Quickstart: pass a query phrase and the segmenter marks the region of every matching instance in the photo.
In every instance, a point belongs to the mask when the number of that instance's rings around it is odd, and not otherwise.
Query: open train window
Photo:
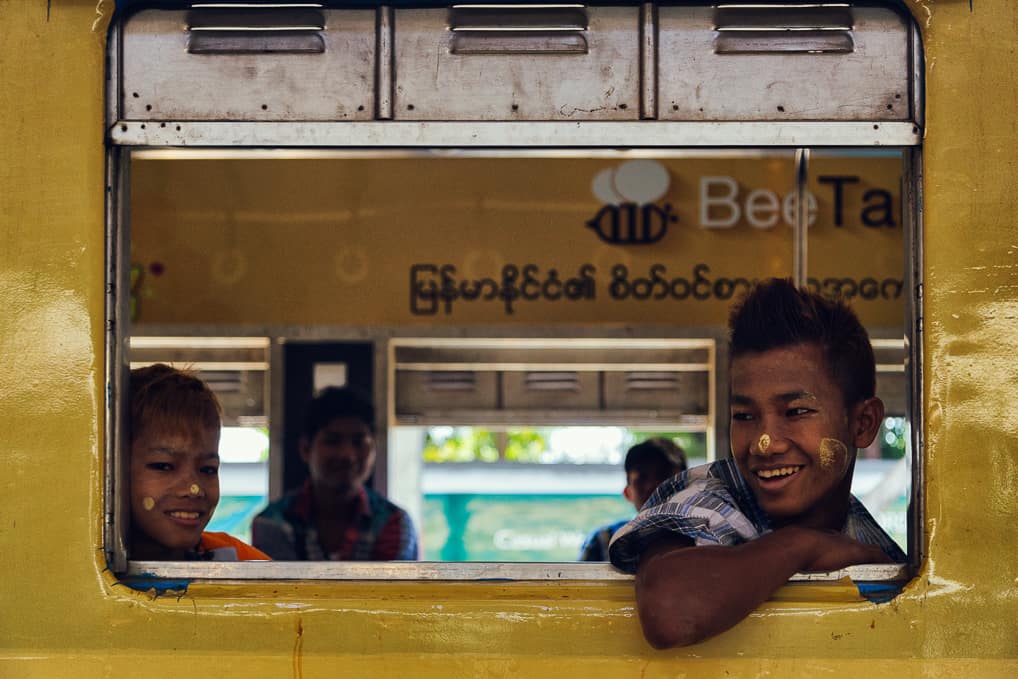
[[[570,564],[586,531],[626,515],[619,464],[626,445],[655,433],[679,439],[695,462],[727,456],[725,321],[729,302],[757,278],[786,275],[827,294],[850,298],[873,339],[888,417],[877,443],[859,454],[854,491],[917,564],[921,476],[918,460],[920,291],[919,204],[921,102],[918,33],[897,10],[871,3],[605,6],[412,9],[225,5],[173,8],[125,12],[111,33],[109,108],[109,414],[106,548],[117,573],[229,578],[621,578],[606,565]],[[378,411],[379,460],[372,483],[411,512],[423,540],[421,563],[161,563],[132,561],[124,527],[129,517],[121,497],[126,368],[156,360],[193,366],[226,398],[227,424],[239,428],[231,458],[238,474],[229,530],[242,536],[257,509],[301,481],[301,466],[292,464],[295,414],[316,386],[355,383],[372,394]],[[855,569],[863,579],[901,579],[901,565]]]

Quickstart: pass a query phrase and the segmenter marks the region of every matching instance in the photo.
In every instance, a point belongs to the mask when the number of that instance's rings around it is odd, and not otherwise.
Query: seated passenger
[[[786,280],[771,280],[757,285],[733,312],[730,321],[730,434],[732,458],[691,469],[660,485],[637,517],[615,534],[610,546],[610,561],[621,570],[636,573],[636,599],[644,634],[653,647],[664,648],[696,643],[733,627],[799,571],[834,571],[853,564],[905,561],[905,555],[850,492],[856,451],[872,443],[883,421],[884,405],[875,395],[875,360],[868,336],[853,312],[843,304],[797,288]]]
[[[129,545],[131,558],[137,560],[204,560],[227,561],[269,559],[262,552],[225,533],[204,531],[219,501],[219,444],[221,424],[221,409],[216,395],[200,380],[162,363],[130,371],[130,490],[131,522]]]
[[[627,452],[624,465],[627,482],[622,494],[639,511],[643,505],[658,485],[672,476],[685,470],[687,465],[684,453],[681,448],[670,439],[658,437],[646,440],[631,447]],[[579,561],[603,562],[608,560],[608,545],[614,533],[629,521],[623,520],[602,527],[596,530],[588,537],[581,550]]]
[[[413,560],[418,558],[418,540],[411,518],[405,511],[363,484],[373,474],[375,459],[374,406],[350,389],[330,387],[313,399],[305,413],[299,452],[310,473],[304,486],[271,504],[255,518],[252,527],[253,543],[277,560],[355,560],[360,561]]]

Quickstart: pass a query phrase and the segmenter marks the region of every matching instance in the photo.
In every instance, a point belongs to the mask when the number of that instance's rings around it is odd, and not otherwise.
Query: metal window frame
[[[127,473],[121,453],[125,403],[118,397],[126,390],[129,284],[128,258],[130,238],[130,159],[134,152],[174,148],[225,149],[257,154],[266,149],[321,150],[490,150],[499,153],[523,153],[554,149],[600,152],[613,148],[665,152],[683,149],[795,149],[803,172],[809,148],[897,147],[904,150],[906,167],[902,201],[905,208],[906,337],[911,401],[909,409],[912,438],[912,492],[909,527],[909,563],[884,566],[855,566],[829,574],[796,574],[790,582],[835,581],[845,576],[864,581],[902,581],[917,570],[922,560],[924,513],[922,364],[923,316],[922,187],[923,59],[918,28],[911,24],[912,121],[898,122],[668,122],[653,120],[622,122],[388,122],[388,99],[382,98],[374,122],[263,123],[256,122],[126,121],[120,115],[120,26],[116,23],[110,28],[107,79],[105,369],[104,546],[111,570],[129,577],[182,578],[213,581],[246,580],[627,580],[607,565],[584,564],[374,563],[282,562],[210,563],[129,561],[123,538],[128,508],[120,490]],[[645,40],[653,42],[653,3],[644,3]],[[391,8],[381,6],[379,29],[391,24]],[[656,103],[645,89],[643,115],[652,115]],[[796,191],[804,191],[804,181],[798,181]]]

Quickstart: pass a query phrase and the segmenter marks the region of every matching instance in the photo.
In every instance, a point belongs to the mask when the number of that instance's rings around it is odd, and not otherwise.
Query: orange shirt
[[[203,532],[199,547],[199,550],[203,552],[223,548],[234,548],[236,552],[237,561],[258,560],[272,560],[268,556],[259,550],[228,534],[223,532]]]

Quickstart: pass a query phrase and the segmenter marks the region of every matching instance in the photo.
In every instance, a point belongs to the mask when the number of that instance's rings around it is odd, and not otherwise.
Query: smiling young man
[[[417,535],[410,516],[402,509],[365,485],[375,467],[375,413],[371,403],[349,388],[328,387],[312,400],[305,412],[299,452],[308,469],[308,479],[303,486],[269,505],[252,523],[253,543],[275,559],[287,560],[388,561],[418,559]]]
[[[773,279],[757,285],[733,311],[730,321],[731,439],[732,458],[691,469],[660,485],[637,517],[614,535],[609,554],[614,566],[636,574],[637,603],[645,637],[657,648],[694,644],[734,626],[797,572],[836,570],[852,564],[904,561],[905,555],[850,493],[856,450],[872,443],[883,421],[884,405],[875,395],[875,361],[867,333],[846,305],[794,287],[788,280]]]
[[[130,378],[130,493],[131,527],[129,538],[130,556],[136,560],[265,560],[266,555],[226,533],[205,531],[220,498],[218,453],[221,423],[221,409],[215,394],[200,380],[163,363],[132,370]]]

